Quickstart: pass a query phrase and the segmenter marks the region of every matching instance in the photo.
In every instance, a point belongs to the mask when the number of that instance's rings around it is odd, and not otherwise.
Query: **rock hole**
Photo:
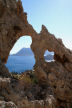
[[[9,54],[8,60],[6,64],[6,65],[10,72],[14,72],[21,73],[28,70],[33,70],[33,66],[35,65],[35,61],[34,54],[32,51],[30,45],[31,47],[32,42],[32,38],[29,36],[23,36],[21,37],[20,37],[14,45],[11,51],[10,52],[10,56]]]
[[[21,30],[22,29],[18,26],[14,26],[14,30],[17,31]]]
[[[54,86],[55,89],[58,87]]]
[[[54,52],[49,52],[51,51],[46,50],[44,54],[45,63],[46,62],[50,62],[55,61],[54,58]]]

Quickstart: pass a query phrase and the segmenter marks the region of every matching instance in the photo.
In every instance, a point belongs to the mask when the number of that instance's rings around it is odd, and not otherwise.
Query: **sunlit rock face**
[[[17,106],[12,102],[10,102],[0,101],[0,108],[17,108]]]
[[[4,70],[3,69],[1,65],[7,61],[10,51],[15,43],[19,38],[19,37],[27,35],[31,36],[33,41],[31,46],[32,50],[34,53],[36,61],[36,63],[34,67],[35,73],[38,78],[41,85],[48,85],[52,88],[55,98],[61,102],[70,103],[72,102],[72,52],[64,46],[61,39],[56,39],[54,35],[49,33],[45,26],[43,24],[41,32],[38,34],[28,22],[27,19],[27,12],[26,14],[23,10],[22,4],[20,0],[0,0],[0,58],[3,63],[0,64],[0,71],[4,72],[2,73],[7,72],[8,72],[6,68],[6,71]],[[46,50],[53,51],[54,53],[54,62],[46,63],[44,59],[44,54]],[[3,67],[5,68],[4,64]],[[16,99],[17,101],[17,96]]]
[[[10,51],[15,43],[19,37],[25,35],[30,34],[30,31],[32,34],[33,30],[32,27],[28,24],[27,19],[27,14],[23,12],[22,4],[21,4],[20,0],[18,0],[18,2],[15,0],[0,0],[0,56],[2,61],[5,62],[6,62]],[[31,31],[32,29],[32,33]]]

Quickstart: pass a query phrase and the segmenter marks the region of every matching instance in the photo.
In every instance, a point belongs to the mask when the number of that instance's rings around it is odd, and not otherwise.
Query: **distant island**
[[[30,49],[32,48],[23,48],[15,54],[9,56],[34,56],[34,54],[32,50]],[[54,58],[53,59],[54,53],[52,52],[46,51],[44,55],[45,60],[53,60]]]
[[[20,51],[15,54],[11,55],[12,56],[33,56],[34,55],[31,49],[32,48],[22,48]]]
[[[54,56],[50,54],[45,56],[44,55],[45,60],[47,60],[52,61],[54,58]]]

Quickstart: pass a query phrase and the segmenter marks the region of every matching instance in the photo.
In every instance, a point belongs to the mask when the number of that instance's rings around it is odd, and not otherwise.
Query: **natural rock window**
[[[49,52],[47,49],[44,54],[45,63],[46,62],[50,62],[54,61],[54,52]]]
[[[14,45],[11,51],[10,52],[7,63],[6,65],[10,72],[16,72],[20,73],[28,70],[32,70],[35,63],[35,61],[34,54],[30,47],[32,43],[32,38],[29,36],[23,36],[21,37],[20,37]]]

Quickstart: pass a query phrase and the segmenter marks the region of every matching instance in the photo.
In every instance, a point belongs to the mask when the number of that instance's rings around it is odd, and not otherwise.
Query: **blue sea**
[[[11,72],[15,72],[20,73],[28,70],[32,70],[34,65],[35,65],[35,60],[34,56],[9,56],[6,66],[9,70]]]

